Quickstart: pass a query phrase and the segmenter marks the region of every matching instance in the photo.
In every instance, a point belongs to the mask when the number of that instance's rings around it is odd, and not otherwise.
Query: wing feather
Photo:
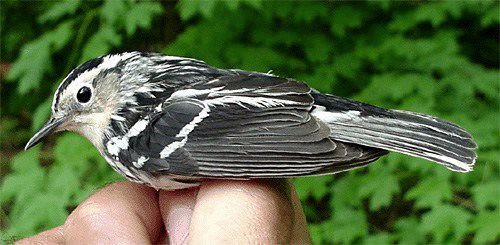
[[[152,117],[147,128],[136,137],[130,139],[130,146],[125,157],[130,163],[145,155],[148,159],[141,168],[149,172],[166,173],[178,175],[217,178],[221,177],[240,178],[282,177],[332,173],[367,164],[381,156],[381,151],[332,140],[330,127],[310,114],[314,100],[307,85],[295,81],[262,74],[258,75],[251,74],[224,77],[191,85],[174,93]]]

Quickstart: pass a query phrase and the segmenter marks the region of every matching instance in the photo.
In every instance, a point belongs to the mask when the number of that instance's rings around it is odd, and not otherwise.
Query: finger
[[[311,244],[310,236],[308,230],[306,218],[300,201],[297,193],[294,187],[293,182],[289,181],[288,182],[291,192],[292,203],[294,210],[294,226],[292,236],[290,240],[292,244]]]
[[[195,203],[198,190],[198,188],[192,188],[188,189],[185,189],[173,191],[160,191],[159,198],[160,209],[168,238],[171,244],[181,244],[185,243],[189,230],[191,221],[191,217]]]
[[[63,226],[59,226],[52,229],[48,230],[27,238],[21,240],[16,242],[16,244],[60,244],[64,243],[64,235],[63,231],[64,231]]]
[[[209,181],[202,184],[198,193],[195,207],[192,215],[189,236],[189,242],[194,244],[209,241],[216,243],[273,243],[290,243],[293,237],[292,233],[294,227],[295,217],[292,197],[288,183],[283,180],[260,180],[238,181],[227,180],[223,181]]]
[[[159,210],[157,193],[154,189],[127,181],[123,181],[118,183],[112,184],[102,189],[91,196],[76,208],[71,214],[64,225],[64,236],[67,243],[72,243],[76,244],[85,243],[125,243],[142,244],[155,242],[161,232],[163,226],[161,220],[161,216]]]

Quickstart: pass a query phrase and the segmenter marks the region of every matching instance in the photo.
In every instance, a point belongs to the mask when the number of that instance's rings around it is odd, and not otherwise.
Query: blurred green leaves
[[[180,18],[185,21],[190,19],[199,14],[205,18],[211,18],[215,14],[217,14],[216,6],[220,4],[225,6],[233,11],[237,11],[241,4],[243,4],[257,8],[261,8],[262,4],[262,0],[229,0],[217,1],[195,0],[180,0],[177,5],[179,12]]]
[[[358,194],[362,198],[369,198],[370,202],[369,206],[370,210],[375,211],[383,207],[388,206],[391,202],[393,195],[399,193],[399,184],[396,177],[391,173],[382,168],[377,168],[376,170],[372,171],[370,175],[363,176],[360,186]]]
[[[472,188],[472,192],[474,195],[474,200],[477,205],[479,209],[487,209],[488,206],[498,208],[500,207],[500,199],[498,198],[500,195],[500,180],[494,180],[496,181],[484,182],[477,185]]]
[[[35,40],[26,44],[22,49],[19,57],[12,66],[7,76],[8,81],[18,81],[18,92],[21,94],[26,94],[32,89],[39,87],[42,80],[45,74],[52,71],[51,55],[61,50],[71,38],[73,21],[67,21],[60,24],[54,29],[47,32]]]
[[[500,242],[500,127],[500,80],[498,52],[499,3],[494,1],[468,2],[408,2],[374,1],[361,2],[297,1],[282,2],[254,0],[222,1],[184,0],[173,2],[107,0],[102,2],[78,1],[44,2],[35,6],[21,2],[4,2],[1,11],[22,12],[34,18],[9,19],[9,15],[2,13],[0,42],[5,43],[4,57],[18,57],[4,62],[13,63],[6,79],[10,82],[2,84],[2,117],[0,124],[3,156],[15,155],[1,160],[7,164],[1,168],[0,201],[4,214],[1,230],[4,236],[27,236],[62,223],[67,213],[90,194],[108,182],[121,179],[104,161],[90,143],[78,136],[71,134],[54,137],[43,148],[39,147],[27,152],[19,152],[31,131],[39,128],[49,116],[52,90],[72,68],[87,60],[107,53],[136,50],[153,51],[201,59],[214,66],[268,72],[305,81],[318,90],[352,98],[377,105],[431,114],[457,123],[470,131],[479,144],[477,164],[474,171],[467,174],[452,173],[441,167],[426,161],[395,154],[385,157],[370,167],[330,176],[302,178],[295,181],[298,193],[308,216],[313,241],[317,244],[354,244],[495,243]]]
[[[452,243],[459,243],[467,231],[467,226],[472,215],[464,209],[455,206],[447,205],[438,205],[422,216],[422,222],[419,228],[424,233],[431,234],[437,243],[451,242]]]
[[[125,18],[125,25],[126,33],[130,36],[134,34],[138,28],[146,28],[150,27],[153,17],[157,15],[162,13],[162,9],[160,3],[150,2],[142,2],[132,6],[126,14],[127,18]]]
[[[67,15],[72,15],[77,11],[81,4],[81,0],[63,0],[65,1],[56,2],[41,15],[38,17],[38,21],[43,24],[48,22],[51,21],[56,21]]]
[[[83,43],[83,36],[77,41],[83,44],[83,50],[79,63],[82,63],[90,59],[109,53],[112,49],[121,45],[124,38],[133,36],[138,29],[150,28],[154,17],[162,13],[162,6],[157,2],[145,2],[123,1],[108,0],[103,3],[102,7],[94,10],[96,12],[87,12],[81,27],[82,31],[86,32],[90,28],[93,22],[95,22],[94,18],[99,17],[99,28],[95,31],[89,31],[93,33],[84,44]]]
[[[366,214],[362,210],[346,209],[344,210],[340,210],[334,214],[332,219],[323,223],[322,227],[323,231],[323,235],[326,242],[332,243],[341,243],[346,244],[354,242],[356,238],[365,237],[368,233],[368,226],[366,218]]]
[[[471,231],[476,231],[476,235],[474,237],[473,242],[477,244],[493,243],[498,240],[499,233],[498,228],[500,225],[500,212],[496,211],[484,211],[479,214],[473,222],[471,226],[470,225]]]
[[[339,37],[344,37],[347,31],[361,26],[362,24],[363,18],[365,15],[362,10],[361,10],[349,5],[344,6],[339,6],[333,13],[331,17],[331,24],[330,29],[332,33]]]
[[[430,208],[438,206],[444,201],[448,201],[452,198],[452,194],[451,183],[449,183],[448,179],[440,176],[430,176],[423,179],[408,192],[405,197],[410,200],[416,200],[415,205],[416,208]]]

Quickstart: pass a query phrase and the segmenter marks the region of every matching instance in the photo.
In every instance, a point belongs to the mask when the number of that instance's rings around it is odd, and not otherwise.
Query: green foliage
[[[333,218],[324,222],[322,225],[324,240],[329,243],[349,243],[354,242],[355,239],[366,236],[368,233],[368,226],[367,222],[366,215],[362,210],[356,210],[348,208],[342,210],[338,210],[338,212],[333,214]]]
[[[422,244],[425,240],[425,236],[423,232],[419,228],[419,220],[415,217],[404,217],[397,220],[394,225],[395,231],[396,231],[393,237],[402,244]]]
[[[71,30],[73,25],[72,21],[66,21],[59,25],[54,29],[45,33],[45,34],[22,47],[21,53],[17,61],[13,64],[7,77],[8,80],[13,81],[18,81],[18,92],[21,94],[25,94],[34,88],[39,87],[45,73],[51,72],[53,66],[51,62],[51,53],[60,51],[69,40],[73,34]]]
[[[500,22],[499,3],[495,1],[394,2],[390,1],[346,2],[283,2],[255,0],[223,1],[182,0],[178,2],[124,1],[107,0],[103,2],[73,1],[44,2],[34,5],[27,2],[2,2],[1,22],[2,62],[13,64],[2,85],[0,133],[1,145],[0,200],[3,237],[23,237],[61,224],[69,212],[90,194],[107,183],[120,179],[85,139],[71,134],[65,134],[31,151],[21,153],[22,145],[32,132],[40,127],[49,115],[52,90],[72,68],[90,58],[111,52],[134,50],[156,51],[201,59],[215,66],[268,72],[305,81],[318,90],[352,98],[381,106],[427,113],[456,122],[471,132],[480,146],[475,171],[467,174],[454,173],[429,162],[396,154],[385,157],[369,167],[331,176],[321,176],[297,179],[295,183],[309,221],[313,243],[408,244],[439,243],[500,243],[500,237],[500,121],[499,100],[500,88],[498,27]]]
[[[399,184],[397,179],[394,175],[387,171],[382,168],[378,168],[370,172],[371,174],[363,176],[360,180],[361,181],[359,190],[358,191],[358,195],[362,198],[368,198],[370,203],[369,207],[371,211],[375,211],[387,206],[391,203],[392,196],[399,193]]]
[[[452,193],[451,184],[448,179],[440,176],[428,176],[430,177],[423,178],[420,182],[407,192],[405,198],[411,200],[415,200],[415,208],[430,208],[438,206],[442,202],[450,201],[452,198]]]

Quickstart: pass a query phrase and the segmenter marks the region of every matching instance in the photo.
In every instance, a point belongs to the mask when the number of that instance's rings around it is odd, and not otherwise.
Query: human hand
[[[292,184],[286,180],[263,180],[235,181],[230,180],[218,181],[206,181],[200,187],[174,191],[157,191],[151,188],[128,181],[124,181],[107,186],[92,195],[74,210],[63,225],[22,240],[18,243],[31,243],[35,242],[50,243],[130,243],[134,244],[161,243],[181,244],[190,243],[292,243],[299,244],[310,243],[304,214]]]

